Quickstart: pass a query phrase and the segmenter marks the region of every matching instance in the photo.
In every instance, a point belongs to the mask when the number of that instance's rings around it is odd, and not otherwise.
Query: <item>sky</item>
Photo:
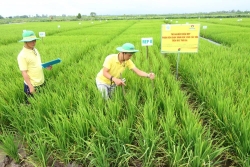
[[[137,15],[144,14],[177,14],[190,13],[207,12],[226,11],[237,10],[246,11],[250,11],[250,0],[170,0],[106,0],[0,0],[0,15],[4,17],[26,15],[30,16],[38,14],[39,15],[55,15],[60,16],[64,14],[67,15],[78,15],[79,12],[82,15],[90,15],[91,12],[94,12],[98,15],[128,15],[133,14]]]

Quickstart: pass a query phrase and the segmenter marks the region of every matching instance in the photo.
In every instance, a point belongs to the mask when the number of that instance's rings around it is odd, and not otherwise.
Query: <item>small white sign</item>
[[[58,25],[58,28],[60,28],[60,25]]]
[[[207,26],[203,26],[203,29],[207,29]]]
[[[45,37],[46,36],[45,32],[39,32],[39,37]]]
[[[149,37],[151,38],[141,38],[141,42],[142,46],[152,46],[153,44],[153,38]]]

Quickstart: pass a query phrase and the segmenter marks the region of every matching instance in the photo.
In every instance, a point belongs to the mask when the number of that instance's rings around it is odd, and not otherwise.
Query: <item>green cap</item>
[[[137,52],[140,50],[136,50],[133,44],[129,43],[126,43],[124,44],[120,47],[118,47],[115,49],[121,52]]]
[[[34,32],[29,30],[25,30],[27,31],[24,31],[22,35],[23,39],[18,42],[30,42],[31,41],[40,39],[41,38],[37,38]]]

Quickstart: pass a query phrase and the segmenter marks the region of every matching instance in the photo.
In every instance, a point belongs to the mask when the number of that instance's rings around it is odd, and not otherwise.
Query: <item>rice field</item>
[[[178,70],[179,78],[175,76],[177,54],[161,54],[161,25],[165,24],[165,20],[148,20],[84,21],[80,23],[76,21],[64,22],[44,22],[0,25],[1,36],[0,41],[1,80],[0,85],[0,149],[18,164],[26,163],[38,167],[75,164],[82,166],[122,167],[127,166],[160,167],[216,167],[239,166],[246,167],[250,166],[250,127],[248,123],[250,119],[249,75],[250,63],[249,59],[250,19],[246,18],[216,19],[190,19],[172,20],[172,24],[201,24],[200,36],[222,44],[216,45],[200,38],[198,53],[182,53]],[[52,71],[44,70],[46,84],[42,92],[36,94],[29,105],[24,104],[23,79],[17,65],[17,56],[24,45],[19,42],[23,30],[33,30],[38,36],[38,32],[46,32],[46,37],[38,41],[36,47],[39,51],[43,62],[58,58],[62,60],[61,64],[54,65]],[[96,87],[95,78],[100,69],[106,56],[112,53],[117,53],[116,48],[127,42],[133,43],[140,51],[131,58],[138,68],[148,72],[153,71],[157,77],[153,81],[140,77],[128,70],[122,75],[126,79],[125,94],[119,86],[111,100],[105,102]],[[153,46],[148,46],[148,55],[146,47],[141,46],[141,38],[153,37]],[[207,29],[201,28],[207,25]]]

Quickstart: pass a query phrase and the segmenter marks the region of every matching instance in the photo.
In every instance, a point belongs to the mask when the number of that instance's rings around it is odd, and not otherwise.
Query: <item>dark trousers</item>
[[[28,98],[30,97],[34,97],[35,96],[31,93],[29,88],[27,84],[24,83],[25,100],[26,102],[27,103],[29,104]],[[42,87],[46,84],[45,83],[39,86],[36,86],[34,87],[36,92],[40,92]]]
[[[32,96],[32,94],[30,92],[28,85],[27,86],[24,82],[24,91],[27,97],[28,96]]]

